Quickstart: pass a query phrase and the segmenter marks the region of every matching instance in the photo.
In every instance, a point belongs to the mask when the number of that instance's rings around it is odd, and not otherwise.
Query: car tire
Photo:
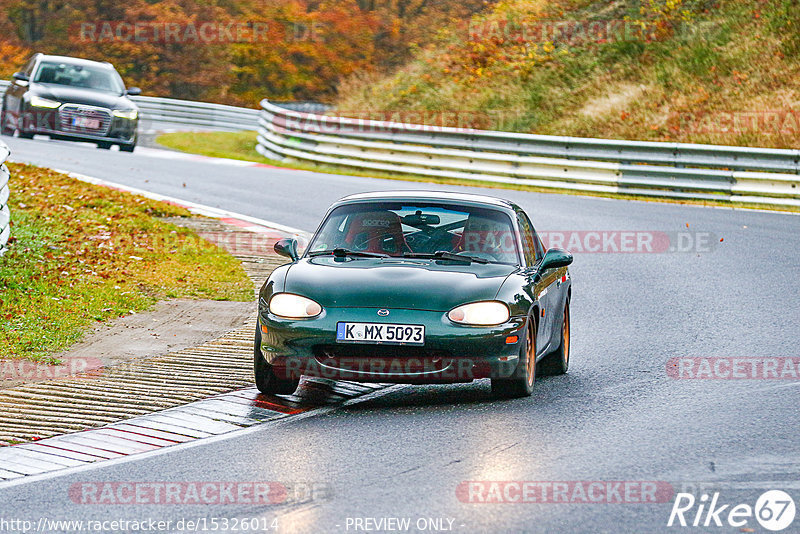
[[[261,331],[257,324],[254,345],[254,371],[256,387],[261,393],[271,395],[289,395],[295,392],[299,384],[299,380],[285,379],[281,379],[277,378],[271,366],[265,361],[260,349],[261,341]]]
[[[511,377],[507,378],[491,378],[492,395],[501,398],[514,398],[530,396],[533,392],[536,376],[536,364],[535,360],[536,350],[536,326],[534,321],[531,317],[528,327],[523,345],[520,351],[519,361],[516,369]]]
[[[28,139],[32,139],[36,133],[30,132],[25,130],[25,123],[31,121],[25,121],[27,112],[24,111],[20,113],[20,116],[17,120],[17,126],[16,130],[19,138]]]
[[[561,343],[557,349],[549,353],[539,362],[539,366],[541,374],[547,376],[561,375],[567,373],[569,365],[570,337],[570,322],[569,299],[566,299],[562,321],[561,336]]]
[[[7,114],[4,105],[0,111],[0,133],[3,135],[7,135],[12,136],[14,133],[14,128],[9,126],[7,123],[8,121]]]
[[[98,142],[97,144],[97,148],[107,150],[111,148],[112,144],[107,142]]]
[[[138,136],[135,132],[133,140],[130,144],[121,144],[119,145],[120,151],[125,152],[131,153],[135,151],[134,150],[136,146],[138,138]]]

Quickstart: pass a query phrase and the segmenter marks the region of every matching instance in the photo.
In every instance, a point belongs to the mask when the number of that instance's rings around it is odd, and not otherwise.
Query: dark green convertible
[[[565,374],[569,365],[571,281],[568,268],[573,256],[560,249],[544,249],[527,215],[515,203],[486,196],[412,191],[359,194],[340,199],[329,210],[302,256],[296,239],[280,239],[274,250],[293,261],[275,270],[260,290],[258,321],[255,340],[255,379],[259,391],[269,394],[290,394],[296,389],[301,375],[366,382],[451,383],[490,377],[493,393],[505,397],[531,395],[536,374]]]

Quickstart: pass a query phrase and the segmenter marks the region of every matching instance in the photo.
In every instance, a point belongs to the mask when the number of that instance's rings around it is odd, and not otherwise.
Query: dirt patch
[[[14,387],[24,383],[39,382],[72,375],[78,372],[98,374],[105,368],[135,359],[154,357],[198,345],[218,338],[231,331],[241,327],[255,312],[255,304],[251,302],[239,302],[204,300],[178,299],[158,302],[153,310],[126,316],[99,326],[85,334],[84,340],[66,351],[52,355],[65,363],[59,366],[49,366],[22,360],[0,361],[0,389]]]
[[[647,88],[643,85],[626,83],[613,88],[606,94],[596,98],[589,100],[579,112],[583,116],[594,117],[604,115],[611,112],[615,112],[622,110],[645,93]]]

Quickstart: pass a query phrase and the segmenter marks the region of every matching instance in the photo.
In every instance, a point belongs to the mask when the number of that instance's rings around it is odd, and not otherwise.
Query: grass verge
[[[12,238],[9,251],[0,258],[0,358],[22,358],[53,363],[51,355],[79,340],[86,329],[93,324],[147,309],[158,300],[170,298],[197,298],[244,301],[252,300],[253,288],[239,261],[221,249],[201,239],[193,231],[163,222],[158,217],[190,215],[185,209],[141,197],[77,181],[63,174],[30,165],[10,164],[11,188]]]
[[[750,203],[704,200],[684,200],[638,195],[616,194],[608,194],[600,192],[581,192],[565,189],[544,188],[522,184],[509,184],[487,181],[442,178],[374,171],[365,171],[348,167],[327,165],[318,165],[293,161],[276,161],[265,158],[254,150],[257,136],[256,131],[242,132],[183,132],[162,134],[156,138],[156,142],[168,148],[194,154],[257,162],[281,167],[315,172],[395,180],[500,189],[505,189],[557,194],[567,194],[581,196],[593,196],[609,198],[690,205],[713,206],[793,212],[800,212],[800,208],[789,206],[773,206]]]
[[[170,149],[212,157],[251,161],[263,163],[274,163],[260,155],[255,149],[257,136],[256,131],[243,131],[239,132],[177,132],[158,135],[156,139],[157,143]]]
[[[450,125],[473,125],[478,128],[554,135],[782,148],[796,148],[800,142],[797,101],[800,93],[800,4],[795,0],[650,0],[643,2],[612,2],[596,0],[507,0],[489,5],[486,10],[439,32],[430,46],[420,47],[407,65],[391,73],[354,76],[341,82],[335,107],[341,112],[358,112],[360,116],[423,115]]]

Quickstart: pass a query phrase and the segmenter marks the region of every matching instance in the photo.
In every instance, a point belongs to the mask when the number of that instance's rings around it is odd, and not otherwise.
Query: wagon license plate
[[[100,126],[100,120],[86,117],[73,117],[73,127],[79,127],[91,129],[98,129]]]
[[[412,325],[377,323],[357,323],[339,322],[337,326],[337,342],[350,343],[375,343],[424,345],[425,329],[424,325]]]

